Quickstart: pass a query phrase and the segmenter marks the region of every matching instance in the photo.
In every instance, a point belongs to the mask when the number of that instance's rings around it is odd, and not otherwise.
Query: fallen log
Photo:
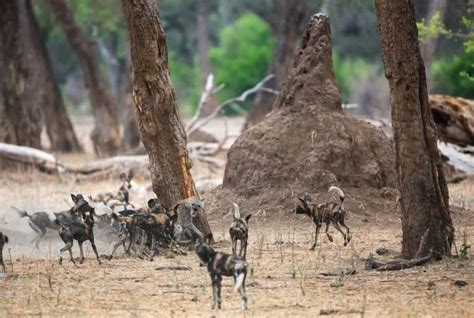
[[[67,170],[64,165],[59,162],[56,157],[48,153],[41,150],[29,147],[23,146],[14,145],[5,143],[0,143],[0,158],[7,161],[19,163],[28,166],[32,166],[38,169],[47,173],[63,173]]]
[[[135,167],[145,166],[149,163],[147,155],[142,155],[140,156],[117,156],[105,159],[103,159],[91,162],[79,167],[68,167],[67,171],[72,173],[87,174],[91,174],[99,171],[112,170],[127,169],[131,169]]]

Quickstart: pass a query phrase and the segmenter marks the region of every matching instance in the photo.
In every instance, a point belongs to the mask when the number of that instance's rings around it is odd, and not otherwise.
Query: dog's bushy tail
[[[244,282],[247,272],[247,263],[244,261],[237,261],[235,265],[234,266],[235,271],[237,275],[235,282],[235,285],[234,290],[237,291],[241,288]]]
[[[336,193],[338,195],[341,202],[341,206],[339,207],[343,208],[344,198],[345,200],[345,195],[343,191],[339,188],[335,186],[331,186],[328,190],[329,193]]]
[[[233,206],[233,213],[234,219],[239,219],[241,218],[239,205],[237,203],[231,202]]]
[[[27,211],[18,207],[14,206],[11,206],[11,208],[15,210],[19,216],[21,218],[26,217],[31,218],[31,214],[30,216]]]

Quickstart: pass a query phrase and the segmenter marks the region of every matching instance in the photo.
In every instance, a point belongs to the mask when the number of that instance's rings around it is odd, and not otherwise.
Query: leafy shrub
[[[473,99],[474,97],[474,52],[469,53],[463,53],[448,59],[448,58],[439,59],[434,61],[432,66],[433,70],[434,92]]]
[[[269,27],[266,22],[254,14],[248,13],[243,15],[232,24],[222,30],[219,35],[219,46],[210,49],[210,59],[215,78],[215,85],[224,83],[225,87],[218,96],[221,100],[238,95],[245,90],[253,86],[264,77],[270,62],[275,41]]]

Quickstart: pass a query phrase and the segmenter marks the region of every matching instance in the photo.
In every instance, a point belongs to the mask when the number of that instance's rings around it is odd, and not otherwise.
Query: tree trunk
[[[208,75],[211,73],[211,70],[209,58],[209,41],[208,20],[209,10],[208,6],[209,2],[208,0],[197,0],[197,40],[200,74],[201,91],[203,91],[206,84]],[[217,106],[217,102],[215,96],[211,95],[205,102],[203,106],[202,111],[200,116],[203,117],[207,116],[212,113],[216,106]]]
[[[288,65],[292,57],[297,44],[298,35],[307,12],[308,1],[279,0],[274,3],[274,10],[269,19],[270,24],[277,40],[277,43],[268,72],[266,73],[276,75],[265,86],[276,90],[280,89],[282,82],[286,76]],[[262,91],[257,94],[253,105],[247,116],[244,130],[260,122],[271,110],[276,97],[275,95],[267,92]]]
[[[435,52],[438,40],[438,36],[433,38],[429,38],[426,42],[421,45],[421,53],[424,63],[426,69],[426,73],[428,85],[429,88],[432,82],[431,69],[433,56]],[[441,20],[443,22],[446,11],[447,1],[445,0],[430,0],[429,2],[428,9],[425,20],[428,22],[433,16],[437,12],[439,12]]]
[[[402,255],[412,258],[417,254],[422,236],[428,231],[428,235],[418,257],[427,256],[431,249],[436,255],[449,255],[454,235],[454,229],[449,211],[448,191],[442,167],[442,163],[437,146],[437,132],[429,106],[424,65],[420,52],[413,3],[409,0],[375,0],[386,77],[390,86],[392,117],[396,155],[396,169],[398,173],[398,187],[401,195],[402,225],[403,234],[402,245]]]
[[[134,149],[140,145],[140,137],[138,129],[137,121],[134,114],[133,109],[134,107],[133,102],[132,91],[133,91],[131,79],[131,69],[129,64],[128,59],[123,63],[125,64],[124,69],[122,72],[122,82],[121,93],[123,106],[122,120],[124,128],[123,137],[124,145],[125,149]]]
[[[186,134],[182,123],[180,119],[174,89],[171,82],[168,64],[168,56],[165,33],[159,19],[158,11],[154,0],[123,0],[122,4],[128,24],[133,72],[133,96],[135,104],[135,112],[138,122],[141,139],[149,156],[153,190],[165,206],[171,207],[181,200],[189,197],[198,195],[196,191],[190,171],[192,164],[186,148]],[[200,214],[197,224],[208,224],[204,214]],[[201,229],[204,235],[212,234],[209,229]]]
[[[41,81],[39,89],[41,92],[41,97],[38,101],[40,107],[44,114],[47,133],[51,144],[51,149],[57,151],[68,152],[81,151],[82,149],[75,134],[73,127],[68,115],[60,92],[55,80],[49,58],[48,58],[46,49],[42,40],[38,25],[31,6],[31,0],[26,0],[26,17],[23,29],[27,30],[28,36],[24,39],[31,49],[29,50],[35,59],[34,63],[41,73]]]
[[[64,0],[49,0],[49,3],[54,13],[58,19],[71,45],[76,52],[81,64],[85,79],[86,85],[89,91],[91,106],[95,121],[95,126],[91,136],[96,154],[100,156],[109,156],[117,153],[121,145],[118,119],[115,105],[112,97],[106,87],[106,80],[101,76],[98,62],[94,53],[94,49],[95,43],[86,37],[86,36],[76,23],[74,19],[73,14]]]
[[[26,32],[21,28],[26,18],[26,4],[25,0],[19,1],[0,1],[0,25],[2,40],[2,54],[3,78],[2,83],[3,105],[1,111],[1,116],[0,141],[37,148],[41,148],[41,141],[42,115],[37,102],[38,94],[37,85],[39,81],[39,74],[31,55],[25,48],[24,43]]]

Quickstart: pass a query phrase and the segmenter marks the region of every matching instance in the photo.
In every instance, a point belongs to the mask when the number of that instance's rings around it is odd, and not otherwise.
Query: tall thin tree
[[[123,0],[122,4],[128,24],[133,72],[133,95],[135,106],[135,112],[138,122],[141,139],[149,156],[153,190],[162,201],[164,205],[170,207],[182,199],[197,195],[190,170],[192,164],[186,148],[186,134],[182,123],[180,119],[174,90],[170,77],[168,62],[168,56],[165,33],[159,19],[158,11],[154,0]],[[210,234],[210,229],[204,214],[199,214],[197,225],[205,235]]]
[[[95,121],[95,126],[91,136],[94,146],[95,152],[100,156],[115,155],[121,147],[118,118],[115,104],[111,95],[107,88],[107,82],[101,74],[97,58],[94,53],[95,42],[87,37],[76,22],[73,15],[72,11],[64,0],[48,0],[49,4],[62,27],[71,45],[74,49],[80,61],[89,93],[92,110]]]
[[[396,169],[398,173],[398,187],[401,195],[402,227],[403,233],[402,252],[406,257],[425,256],[431,251],[439,255],[449,255],[454,235],[454,231],[449,208],[448,191],[442,167],[442,163],[437,146],[437,133],[428,102],[428,97],[425,70],[419,47],[414,8],[411,0],[375,0],[375,4],[382,47],[385,74],[390,86],[392,117],[396,155]]]
[[[27,0],[25,4],[25,18],[22,24],[22,30],[25,30],[25,47],[29,47],[29,52],[33,55],[35,67],[39,69],[41,80],[38,88],[42,96],[38,100],[39,106],[44,114],[44,120],[47,132],[51,145],[51,149],[56,151],[69,152],[80,151],[82,150],[75,133],[70,119],[68,115],[60,92],[54,77],[51,64],[32,7],[31,0]]]

